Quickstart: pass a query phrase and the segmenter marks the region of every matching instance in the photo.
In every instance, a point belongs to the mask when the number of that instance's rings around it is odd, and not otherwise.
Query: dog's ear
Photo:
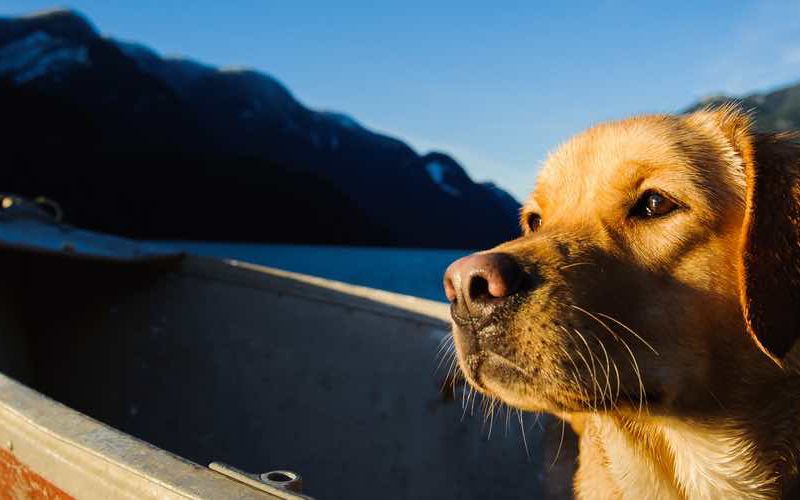
[[[747,192],[741,244],[740,279],[740,297],[748,331],[762,350],[778,363],[790,350],[800,335],[800,145],[795,134],[759,134],[751,136],[751,157],[744,162]]]
[[[737,168],[743,168],[746,187],[744,218],[740,244],[739,279],[740,299],[748,332],[762,351],[779,364],[800,336],[800,143],[796,134],[761,134],[754,132],[750,116],[732,104],[713,109],[708,109],[689,115],[689,120],[706,128],[713,122],[714,134],[722,134],[737,158]]]

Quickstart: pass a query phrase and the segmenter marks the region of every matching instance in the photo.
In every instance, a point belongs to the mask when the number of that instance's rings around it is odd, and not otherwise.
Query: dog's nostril
[[[481,253],[464,257],[452,263],[445,272],[444,283],[445,294],[460,316],[484,316],[489,314],[491,307],[483,307],[501,303],[504,298],[511,296],[519,291],[525,279],[525,272],[512,256],[501,253]]]
[[[454,285],[452,280],[448,274],[446,274],[443,281],[445,294],[446,297],[449,302],[454,303],[457,298],[457,292]]]
[[[471,301],[478,301],[484,299],[488,299],[492,297],[489,288],[489,283],[487,279],[480,275],[475,275],[470,278],[468,289],[468,294]]]

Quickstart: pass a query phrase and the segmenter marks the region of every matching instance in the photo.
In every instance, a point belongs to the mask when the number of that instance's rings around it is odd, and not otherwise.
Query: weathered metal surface
[[[5,286],[14,287],[15,315],[6,322],[24,329],[28,352],[26,383],[66,404],[148,442],[201,464],[219,460],[250,471],[289,469],[302,474],[307,494],[321,498],[535,498],[540,492],[537,470],[540,463],[539,434],[527,419],[529,459],[517,426],[505,430],[504,418],[495,418],[492,440],[486,441],[489,422],[462,409],[459,398],[440,392],[444,372],[434,373],[437,348],[448,332],[446,305],[243,264],[191,257],[165,265],[125,264],[0,251],[0,270]]]
[[[280,498],[231,480],[211,470],[180,458],[122,433],[45,397],[5,376],[0,375],[0,443],[13,453],[14,463],[19,463],[51,485],[46,491],[59,491],[64,495],[53,498],[158,498],[162,499],[195,498],[226,498],[249,499]]]
[[[43,478],[17,459],[11,451],[0,449],[0,499],[17,500],[21,499],[42,500],[70,500],[74,498],[58,488]]]
[[[119,261],[136,261],[179,257],[181,252],[168,246],[144,243],[128,239],[75,228],[58,222],[41,209],[36,203],[15,196],[0,193],[0,247],[14,248],[32,252],[58,254],[86,258]]]

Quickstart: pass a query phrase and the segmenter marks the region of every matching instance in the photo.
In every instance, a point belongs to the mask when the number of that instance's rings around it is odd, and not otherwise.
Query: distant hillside
[[[185,59],[163,58],[144,46],[103,38],[82,15],[62,10],[21,18],[0,18],[0,146],[7,160],[0,172],[0,191],[52,197],[61,203],[71,224],[142,238],[297,242],[467,248],[485,248],[516,235],[518,202],[494,184],[473,182],[460,165],[444,153],[419,154],[400,140],[370,131],[344,114],[314,111],[302,106],[280,82],[256,71],[219,69]]]
[[[705,99],[689,108],[689,112],[710,105],[716,105],[731,101],[740,103],[744,110],[753,110],[757,127],[763,131],[800,130],[800,83],[766,93],[757,93],[742,97],[720,96],[715,96]]]

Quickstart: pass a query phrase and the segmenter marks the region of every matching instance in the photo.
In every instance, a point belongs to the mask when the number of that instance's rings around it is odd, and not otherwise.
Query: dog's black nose
[[[457,260],[448,267],[444,276],[444,287],[447,298],[453,305],[455,312],[460,316],[482,317],[488,315],[494,307],[519,290],[523,282],[524,272],[518,263],[509,255],[502,253],[480,253],[467,256]]]

